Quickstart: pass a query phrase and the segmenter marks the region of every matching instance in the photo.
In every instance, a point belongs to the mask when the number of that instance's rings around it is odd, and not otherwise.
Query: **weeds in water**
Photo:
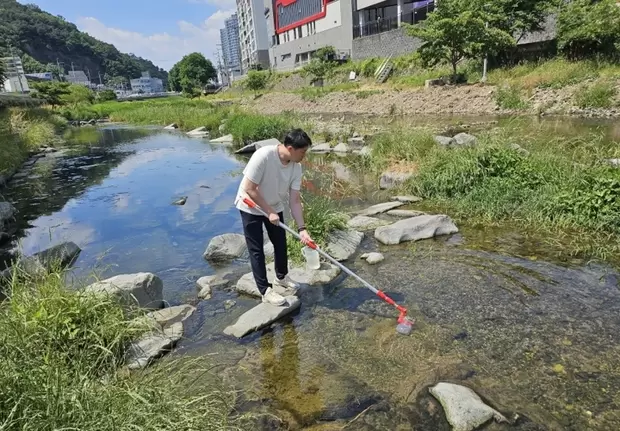
[[[613,82],[601,81],[588,86],[587,84],[583,86],[574,94],[576,105],[580,108],[600,108],[604,109],[611,108],[614,104],[614,99],[617,93],[616,89]]]
[[[128,344],[146,330],[146,326],[128,319],[140,313],[122,307],[110,297],[95,296],[64,288],[62,273],[58,272],[32,277],[18,269],[5,290],[7,298],[0,306],[0,422],[3,430],[53,430],[66,429],[111,430],[125,429],[146,430],[165,430],[234,429],[236,422],[228,415],[234,403],[234,393],[223,389],[213,380],[208,385],[196,386],[196,380],[205,373],[205,360],[201,359],[164,360],[146,371],[130,373],[122,368]]]

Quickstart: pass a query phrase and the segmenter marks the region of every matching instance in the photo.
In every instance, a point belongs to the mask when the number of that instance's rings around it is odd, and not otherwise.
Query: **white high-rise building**
[[[0,88],[1,89],[7,92],[14,93],[29,93],[30,90],[28,84],[24,71],[20,57],[6,57],[0,59],[4,63],[5,75],[5,81],[0,83],[3,84]]]
[[[227,19],[226,18],[224,28],[220,29],[220,35],[223,59],[223,63],[222,77],[225,84],[229,84],[235,77],[241,75],[241,54],[239,38],[239,31],[237,14],[234,14]]]
[[[254,65],[261,65],[263,69],[269,69],[269,42],[268,38],[267,21],[265,17],[266,9],[264,5],[264,0],[237,0],[237,13],[241,54],[241,67],[244,74]]]

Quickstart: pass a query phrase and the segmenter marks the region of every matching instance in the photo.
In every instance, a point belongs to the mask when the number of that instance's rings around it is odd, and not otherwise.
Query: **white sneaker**
[[[288,295],[294,295],[300,287],[299,283],[296,282],[291,279],[288,274],[287,274],[283,280],[280,280],[276,277],[274,278],[273,283],[274,288],[281,288],[277,290],[282,290]]]
[[[281,306],[285,304],[286,302],[285,298],[276,292],[270,287],[268,287],[264,295],[262,297],[262,302],[264,303],[268,303],[275,306]]]

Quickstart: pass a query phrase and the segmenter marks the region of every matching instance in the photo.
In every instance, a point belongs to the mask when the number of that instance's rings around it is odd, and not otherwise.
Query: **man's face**
[[[307,147],[300,149],[296,149],[291,146],[288,146],[289,153],[292,161],[298,163],[302,161],[305,156],[308,149],[308,147]]]

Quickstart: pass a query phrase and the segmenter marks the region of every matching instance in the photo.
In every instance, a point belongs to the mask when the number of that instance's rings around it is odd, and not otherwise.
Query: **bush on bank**
[[[133,314],[127,315],[118,303],[65,288],[62,273],[54,272],[42,277],[32,278],[17,274],[5,291],[7,299],[0,304],[0,422],[3,430],[57,430],[61,429],[106,430],[132,429],[139,430],[220,430],[238,429],[236,420],[230,414],[236,398],[231,391],[222,389],[215,378],[205,385],[206,363],[201,359],[162,360],[147,370],[130,373],[122,368],[124,356],[129,342],[146,329],[128,320]]]

